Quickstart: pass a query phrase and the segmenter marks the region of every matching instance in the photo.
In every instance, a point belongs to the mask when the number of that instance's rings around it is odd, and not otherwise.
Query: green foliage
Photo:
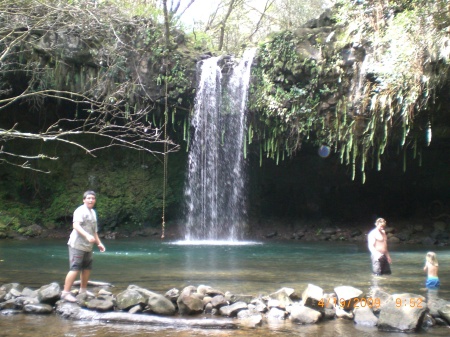
[[[254,134],[261,143],[260,153],[277,160],[293,154],[305,140],[319,144],[329,144],[341,158],[341,162],[351,166],[354,179],[357,172],[361,172],[361,178],[364,183],[366,167],[381,169],[381,162],[387,146],[397,145],[404,151],[411,147],[416,154],[425,143],[425,135],[432,122],[432,96],[441,87],[448,71],[449,50],[446,46],[450,41],[447,31],[450,24],[446,1],[396,1],[395,2],[376,1],[356,3],[347,1],[339,1],[335,19],[339,24],[333,27],[337,40],[333,47],[327,41],[328,37],[312,30],[307,42],[289,31],[275,34],[271,39],[260,46],[258,65],[253,71],[254,78],[250,100],[250,110],[255,112],[251,121]],[[347,65],[344,53],[358,53],[358,47],[368,54]]]
[[[261,140],[262,151],[269,157],[278,161],[294,154],[300,147],[304,138],[309,138],[311,133],[315,133],[317,137],[326,137],[326,128],[323,128],[325,117],[318,113],[321,100],[332,95],[338,90],[335,84],[322,81],[323,74],[329,72],[333,64],[329,64],[313,59],[302,57],[299,47],[302,43],[299,37],[290,32],[284,32],[274,36],[270,42],[261,45],[258,56],[259,64],[253,71],[253,76],[258,79],[253,82],[249,103],[250,110],[258,111],[258,116],[251,121],[254,125],[254,135]]]

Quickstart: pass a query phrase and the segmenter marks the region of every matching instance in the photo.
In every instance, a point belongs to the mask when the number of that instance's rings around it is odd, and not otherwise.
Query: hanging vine
[[[426,133],[431,133],[430,99],[446,78],[450,50],[446,47],[450,42],[447,32],[450,21],[445,1],[414,1],[404,5],[402,1],[388,2],[376,0],[359,3],[340,1],[327,26],[307,29],[298,34],[291,32],[281,32],[260,46],[257,67],[253,71],[254,80],[251,90],[250,105],[253,136],[260,141],[260,154],[279,162],[280,158],[291,156],[307,141],[317,145],[326,144],[339,154],[342,163],[351,166],[353,180],[360,172],[363,183],[366,169],[372,166],[380,171],[386,147],[396,144],[405,152],[404,161],[406,166],[406,150],[412,149],[414,153],[428,144]]]

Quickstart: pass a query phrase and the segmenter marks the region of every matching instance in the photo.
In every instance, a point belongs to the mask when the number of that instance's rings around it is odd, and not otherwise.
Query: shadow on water
[[[370,261],[366,246],[362,244],[322,242],[318,243],[295,242],[275,243],[265,242],[225,243],[215,244],[203,242],[186,244],[182,242],[163,242],[144,239],[126,239],[105,241],[107,249],[105,253],[95,253],[94,266],[91,279],[112,283],[115,287],[111,289],[116,294],[131,283],[162,294],[173,288],[181,289],[188,285],[198,286],[204,284],[225,291],[256,296],[269,294],[283,287],[294,288],[300,295],[309,283],[322,287],[325,292],[333,292],[334,286],[351,285],[368,293],[373,285],[370,270]],[[34,288],[54,281],[62,285],[68,266],[68,254],[65,240],[29,240],[25,241],[2,241],[0,247],[0,284],[15,282]],[[0,336],[33,336],[37,335],[56,336],[117,336],[125,334],[129,336],[141,336],[150,332],[155,336],[227,336],[231,331],[198,330],[162,327],[116,325],[68,321],[56,316],[40,316],[18,315],[14,316],[0,316],[1,324]],[[389,293],[403,293],[408,292],[428,297],[424,286],[425,276],[422,270],[427,249],[422,246],[391,246],[393,275],[378,279],[378,286]],[[301,336],[348,336],[357,332],[359,336],[388,336],[372,328],[363,328],[354,325],[352,321],[334,320],[311,326],[299,326],[288,321],[270,322],[256,329],[232,331],[235,336],[288,336],[293,334]],[[442,267],[440,271],[441,287],[437,296],[450,300],[450,269]],[[441,267],[450,265],[450,251],[444,247],[435,247]],[[426,333],[430,336],[443,336],[448,334],[448,328],[436,327]]]

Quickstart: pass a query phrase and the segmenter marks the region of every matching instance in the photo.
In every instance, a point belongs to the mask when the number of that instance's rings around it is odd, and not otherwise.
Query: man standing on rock
[[[79,206],[74,212],[73,217],[73,228],[68,243],[69,248],[70,270],[65,279],[64,290],[61,295],[61,299],[71,302],[76,302],[77,300],[70,292],[72,286],[77,276],[79,271],[81,271],[81,278],[80,293],[86,292],[89,278],[92,267],[93,253],[92,253],[94,242],[98,247],[100,252],[104,252],[105,248],[100,239],[97,233],[97,218],[95,210],[93,208],[96,202],[96,194],[92,191],[86,191],[83,196],[83,205]]]
[[[368,235],[368,247],[371,253],[372,268],[373,272],[376,276],[387,274],[391,274],[390,264],[392,262],[389,254],[387,242],[387,236],[385,231],[386,221],[382,218],[378,218],[375,223],[376,228],[373,229]]]

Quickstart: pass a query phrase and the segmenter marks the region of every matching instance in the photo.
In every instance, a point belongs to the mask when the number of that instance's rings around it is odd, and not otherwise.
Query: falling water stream
[[[222,240],[235,241],[241,239],[246,215],[245,197],[244,142],[244,135],[246,131],[246,125],[245,112],[252,60],[255,54],[255,48],[245,52],[241,61],[235,67],[223,67],[229,60],[218,57],[213,57],[199,62],[199,69],[200,77],[191,125],[193,130],[189,153],[189,163],[186,193],[187,212],[186,231],[185,237],[187,241],[200,240]]]

